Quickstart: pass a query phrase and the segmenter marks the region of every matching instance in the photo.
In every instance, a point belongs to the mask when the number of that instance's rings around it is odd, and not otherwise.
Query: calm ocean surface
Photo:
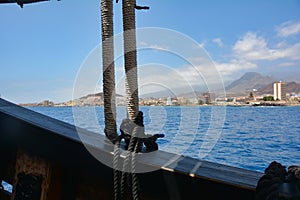
[[[162,150],[183,154],[183,155],[233,166],[262,172],[271,162],[275,160],[286,166],[295,165],[300,165],[300,107],[214,107],[209,106],[205,107],[139,107],[144,113],[145,132],[149,134],[161,133],[166,134],[164,138],[158,139],[159,147]],[[72,107],[27,107],[30,109],[63,121],[103,134],[103,126],[104,122],[103,111],[103,107],[76,107],[76,112],[73,113]],[[125,116],[125,107],[117,107],[117,122],[119,127],[122,120]],[[90,123],[95,119],[97,123]]]

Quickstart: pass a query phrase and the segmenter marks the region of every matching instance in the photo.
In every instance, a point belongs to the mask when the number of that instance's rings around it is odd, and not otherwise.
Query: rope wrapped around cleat
[[[274,161],[265,169],[265,173],[259,180],[256,188],[255,195],[255,200],[300,200],[300,166],[290,166],[287,172],[286,167],[275,161]]]
[[[158,150],[158,146],[156,142],[157,139],[165,136],[162,134],[157,134],[153,135],[145,134],[143,119],[143,112],[139,111],[134,121],[132,121],[129,119],[124,119],[121,124],[120,129],[121,134],[120,137],[125,140],[125,147],[126,153],[124,161],[122,170],[121,187],[121,197],[124,197],[127,189],[132,196],[132,199],[136,200],[139,199],[139,194],[140,188],[137,174],[136,173],[136,162],[137,164],[136,158],[139,152],[149,152]],[[145,146],[144,151],[143,148],[144,144]],[[126,188],[126,182],[128,187]],[[127,173],[130,171],[132,173]]]
[[[124,137],[125,139],[126,146],[127,150],[123,165],[123,172],[121,182],[121,194],[124,195],[125,191],[125,182],[127,178],[128,183],[128,187],[131,191],[132,199],[137,200],[139,199],[139,185],[138,178],[136,173],[136,155],[141,151],[142,147],[142,139],[144,135],[143,112],[139,111],[136,118],[135,118],[134,122],[128,119],[123,120],[123,122],[120,127],[121,135],[121,137]],[[132,171],[129,174],[128,171]]]

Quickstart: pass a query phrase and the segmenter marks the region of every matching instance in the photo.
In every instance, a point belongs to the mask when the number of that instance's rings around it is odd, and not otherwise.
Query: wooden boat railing
[[[3,180],[13,185],[13,193],[7,199],[13,199],[17,192],[18,174],[23,173],[42,176],[41,193],[41,199],[113,199],[113,184],[112,169],[95,159],[87,150],[83,144],[88,145],[101,155],[111,159],[113,150],[105,141],[106,137],[80,128],[80,133],[86,136],[84,141],[80,140],[76,127],[66,123],[35,112],[4,100],[0,98],[0,151],[1,155],[0,170],[0,181]],[[182,156],[159,150],[153,154],[141,157],[137,163],[143,166],[155,166],[158,170],[146,173],[139,173],[141,199],[190,199],[199,196],[209,196],[209,199],[253,199],[256,185],[262,173]],[[165,165],[169,158],[178,156],[170,165]]]

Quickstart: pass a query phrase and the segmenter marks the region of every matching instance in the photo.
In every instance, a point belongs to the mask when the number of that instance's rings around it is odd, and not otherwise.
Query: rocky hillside
[[[251,91],[254,89],[258,90],[261,88],[263,88],[275,81],[274,79],[268,76],[264,76],[256,72],[246,72],[242,77],[228,85],[225,89],[228,94],[240,94],[240,95],[249,93],[249,91]]]
[[[89,98],[94,97],[94,98],[99,97],[102,99],[103,99],[103,92],[99,92],[101,93],[89,94],[80,98],[81,99],[85,99]],[[124,97],[122,95],[116,94],[116,97]]]

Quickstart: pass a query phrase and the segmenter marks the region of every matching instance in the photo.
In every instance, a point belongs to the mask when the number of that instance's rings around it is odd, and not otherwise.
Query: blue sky
[[[243,1],[233,0],[213,0],[205,1],[191,0],[187,1],[171,0],[156,1],[140,0],[138,4],[151,6],[149,11],[137,11],[137,28],[150,27],[156,27],[165,28],[180,32],[194,40],[207,51],[223,78],[225,84],[240,77],[244,73],[248,71],[256,71],[266,75],[274,76],[285,81],[300,81],[300,0],[264,0]],[[24,5],[23,10],[16,4],[0,4],[0,11],[0,91],[1,97],[16,103],[37,102],[47,99],[57,102],[67,101],[72,98],[73,87],[77,72],[88,55],[101,42],[100,9],[100,0],[65,0],[53,1]],[[121,3],[114,5],[114,27],[116,35],[122,32]],[[169,67],[179,68],[182,63],[176,64],[173,59]],[[141,55],[138,63],[145,63],[146,56]],[[162,60],[167,59],[160,56]]]

